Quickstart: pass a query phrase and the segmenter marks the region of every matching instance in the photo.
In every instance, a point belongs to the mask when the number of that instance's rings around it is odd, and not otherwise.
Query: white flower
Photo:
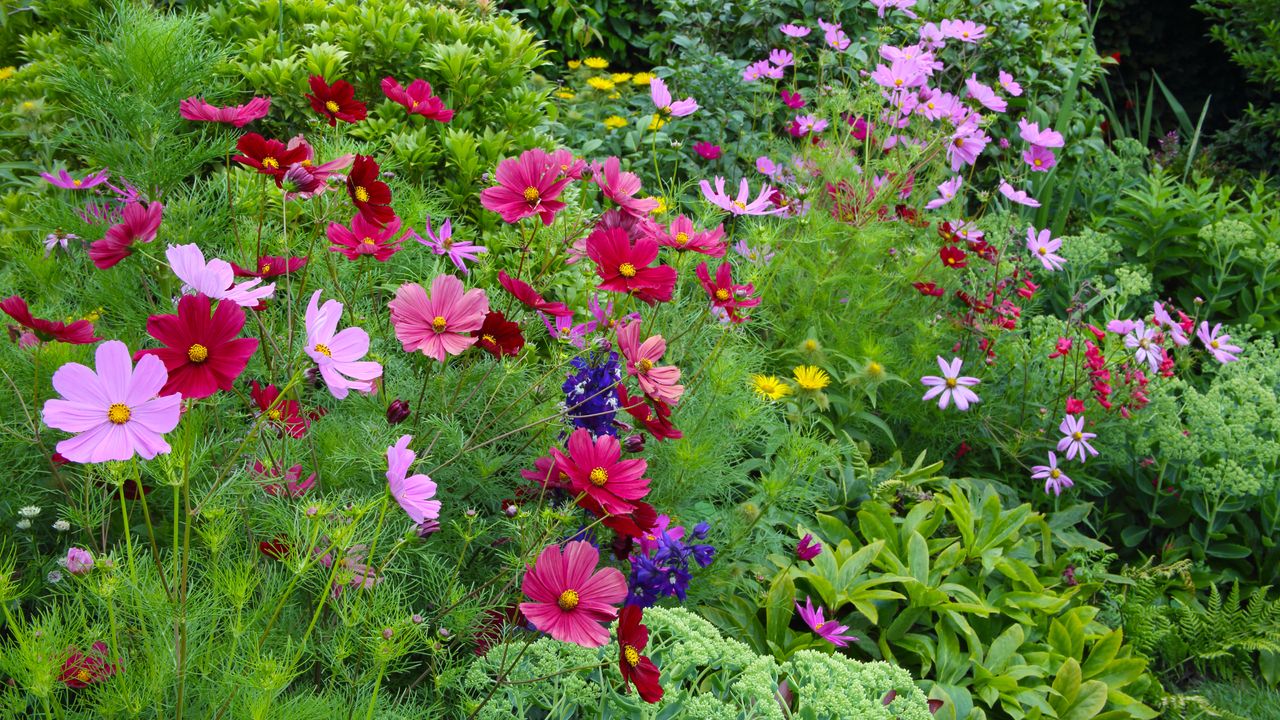
[[[28,530],[31,526],[31,521],[25,518],[18,521],[16,525],[17,529],[22,530]]]
[[[59,532],[65,532],[70,529],[70,525],[68,521],[64,520],[57,520],[52,525],[53,529]]]
[[[37,506],[24,506],[19,511],[19,515],[25,518],[33,518],[39,515],[41,511],[41,508]]]

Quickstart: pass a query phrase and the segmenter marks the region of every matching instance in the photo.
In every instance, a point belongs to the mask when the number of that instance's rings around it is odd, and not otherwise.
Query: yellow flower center
[[[340,106],[337,102],[330,100],[325,103],[325,106],[328,111],[332,113],[336,113],[340,110]]]
[[[534,202],[540,199],[540,192],[536,187],[528,186],[523,190],[523,196],[526,202]]]
[[[1041,246],[1037,249],[1037,253],[1041,255],[1046,255],[1048,251],[1046,247]]]
[[[622,263],[618,269],[619,274],[624,277],[629,278],[635,277],[637,273],[635,266],[631,263]]]
[[[733,201],[732,204],[741,210],[746,210],[746,204],[740,201]]]
[[[689,241],[689,237],[687,233],[683,232],[677,232],[675,239],[677,244],[682,246],[687,244]]]
[[[640,373],[642,374],[646,373],[654,367],[654,363],[650,360],[646,358],[642,358],[637,364],[637,367]]]
[[[633,646],[628,644],[623,646],[622,655],[629,666],[636,667],[640,660],[640,654]]]
[[[492,344],[496,344],[496,339],[493,335],[489,334],[484,334],[481,339],[483,343],[484,342]]]
[[[263,263],[260,270],[260,274],[265,274],[269,272],[272,266],[268,263]]]
[[[1043,163],[1044,162],[1040,159],[1038,158],[1033,161],[1033,163],[1036,167],[1040,167]]]
[[[435,316],[432,321],[432,327],[435,332],[439,333],[444,332],[447,326],[447,320],[442,316]]]
[[[321,343],[317,343],[314,347],[315,351],[327,357],[332,357],[330,348],[326,345]]]
[[[1056,468],[1052,468],[1049,473],[1049,476],[1054,479],[1058,479],[1062,474],[1060,470]]]
[[[114,403],[109,406],[107,413],[107,417],[110,422],[114,424],[120,425],[129,421],[132,413],[129,407],[122,403]]]
[[[894,84],[896,87],[900,87],[904,84],[904,80],[900,78],[894,80]]]
[[[577,607],[580,601],[578,592],[572,589],[567,589],[561,593],[557,601],[558,606],[565,611],[570,611]]]
[[[357,201],[362,202],[368,202],[370,198],[369,194],[366,188],[362,186],[357,186],[354,193]]]
[[[366,245],[374,245],[376,244],[374,240],[373,239],[369,237],[365,237],[362,242]]]
[[[954,147],[960,148],[964,146],[964,139],[959,137],[954,140]]]
[[[1082,440],[1082,433],[1078,431],[1071,434],[1073,435],[1071,436],[1074,440],[1078,441]]]
[[[1213,339],[1210,343],[1210,347],[1214,349],[1218,349],[1219,347],[1219,341]]]
[[[268,411],[268,416],[271,420],[275,421],[279,421],[282,417],[282,412],[279,408],[274,408]]]
[[[265,168],[272,169],[279,169],[279,163],[277,159],[271,156],[267,156],[263,158],[261,165]]]
[[[206,347],[198,343],[190,345],[187,355],[190,361],[196,363],[201,363],[208,359],[209,352]]]
[[[86,683],[90,682],[93,676],[88,669],[81,668],[76,674],[76,678],[80,681]]]
[[[955,378],[946,378],[945,384],[947,388],[954,388],[957,386],[957,382]]]
[[[589,474],[589,479],[592,484],[598,487],[603,487],[608,481],[608,471],[602,467],[594,467]]]
[[[82,180],[78,179],[74,179],[73,181],[73,185],[77,187],[81,186],[82,184]]]
[[[722,288],[715,291],[715,297],[720,301],[726,301],[730,299],[730,294],[728,290]]]
[[[813,628],[815,632],[820,631],[823,626],[825,626],[826,622],[818,622]]]

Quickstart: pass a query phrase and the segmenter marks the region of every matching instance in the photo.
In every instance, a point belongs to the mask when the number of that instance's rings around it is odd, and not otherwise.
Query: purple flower
[[[438,255],[447,255],[454,265],[465,274],[469,274],[466,263],[475,262],[479,254],[483,254],[488,252],[486,247],[476,245],[468,241],[456,241],[452,239],[452,231],[451,220],[447,218],[440,226],[438,235],[434,233],[430,217],[425,220],[425,239],[411,229],[406,233]]]
[[[1019,134],[1022,139],[1030,144],[1048,148],[1056,148],[1063,147],[1065,143],[1063,136],[1050,128],[1040,129],[1037,123],[1030,123],[1024,118],[1019,120]]]
[[[1124,343],[1126,347],[1135,351],[1135,359],[1139,362],[1145,362],[1152,372],[1157,372],[1163,356],[1162,348],[1156,343],[1157,327],[1147,327],[1140,321],[1136,321],[1131,332],[1124,337]]]
[[[1045,494],[1052,492],[1056,496],[1060,495],[1063,490],[1073,486],[1072,480],[1057,467],[1057,457],[1051,450],[1048,454],[1049,465],[1032,466],[1032,479],[1045,480]]]
[[[915,5],[917,0],[870,0],[871,4],[877,9],[877,17],[884,18],[887,10],[892,9],[896,9],[901,11],[907,16],[912,19],[917,19],[917,15],[909,9]]]
[[[1014,79],[1012,75],[1001,69],[998,74],[998,84],[1007,92],[1012,96],[1016,97],[1022,95],[1022,87]]]
[[[1040,203],[1037,199],[1031,198],[1024,190],[1017,190],[1005,180],[1002,180],[999,189],[1000,193],[1011,201],[1015,203],[1034,208],[1040,207]]]
[[[959,40],[965,43],[976,44],[986,37],[987,27],[968,20],[943,20],[940,24],[940,30],[943,36]]]
[[[925,402],[939,396],[939,409],[946,409],[953,398],[959,410],[966,411],[971,404],[980,402],[980,398],[970,388],[981,383],[978,378],[959,375],[963,361],[957,357],[949,363],[939,356],[937,362],[943,373],[942,377],[934,376],[922,376],[921,383],[930,388],[922,398]]]
[[[1190,341],[1181,325],[1171,317],[1165,308],[1164,304],[1157,301],[1153,303],[1153,312],[1155,324],[1165,328],[1169,333],[1175,344],[1180,347],[1189,345]]]
[[[745,239],[740,238],[732,247],[734,251],[744,258],[757,265],[767,265],[773,258],[775,254],[771,247],[767,245],[763,245],[758,248],[752,248],[747,244]]]
[[[67,252],[68,246],[68,241],[80,238],[77,235],[58,229],[46,236],[45,241],[45,257],[49,256],[55,246],[61,245],[63,250]]]
[[[922,44],[936,50],[940,49],[944,47],[946,37],[936,23],[928,22],[920,27],[918,35]]]
[[[1208,321],[1202,321],[1197,332],[1197,336],[1216,360],[1223,364],[1237,361],[1242,348],[1229,343],[1231,336],[1227,334],[1219,334],[1222,327],[1221,323],[1216,324],[1210,332]]]
[[[58,169],[56,174],[41,173],[40,176],[55,187],[72,190],[85,190],[107,182],[109,175],[108,169],[104,169],[87,175],[80,179],[72,177],[65,169]]]
[[[821,553],[823,549],[822,545],[814,540],[813,536],[807,532],[799,542],[796,549],[796,553],[797,559],[812,564],[812,559]]]
[[[1024,151],[1022,156],[1025,163],[1030,167],[1033,172],[1046,172],[1056,165],[1056,155],[1050,150],[1042,146],[1034,145],[1029,149]]]
[[[786,36],[794,38],[802,38],[807,36],[811,32],[811,28],[807,27],[790,24],[783,24],[778,29]]]
[[[1063,434],[1057,445],[1057,451],[1064,452],[1068,460],[1075,459],[1079,454],[1079,462],[1084,463],[1088,456],[1098,456],[1098,451],[1089,444],[1088,440],[1097,436],[1095,433],[1084,432],[1084,416],[1072,415],[1066,415],[1058,428]]]
[[[72,575],[79,576],[83,576],[93,569],[95,562],[94,558],[90,551],[77,547],[72,547],[68,549],[65,561],[65,565],[67,569]]]
[[[828,127],[828,123],[825,119],[821,119],[811,115],[799,115],[794,120],[800,136],[820,133]]]
[[[976,100],[986,108],[995,112],[1004,112],[1007,108],[1007,102],[996,94],[992,88],[978,81],[975,74],[966,80],[966,85],[970,97]]]
[[[810,597],[806,596],[806,605],[802,606],[796,601],[797,612],[814,633],[823,639],[838,647],[847,646],[850,641],[857,641],[857,637],[850,635],[843,634],[849,627],[837,624],[834,619],[827,621],[824,617],[824,609],[820,606],[815,608]]]
[[[955,198],[963,181],[962,175],[955,175],[950,179],[938,185],[937,187],[940,197],[930,201],[924,207],[930,210],[936,209],[945,205]]]
[[[1035,227],[1029,226],[1027,232],[1027,248],[1047,271],[1057,271],[1062,269],[1065,259],[1056,254],[1062,243],[1061,239],[1051,238],[1051,231],[1047,229],[1042,230],[1037,233]]]
[[[585,336],[595,330],[597,322],[591,321],[574,326],[572,315],[550,317],[540,311],[539,314],[550,335],[554,338],[565,341],[578,348],[586,348]]]
[[[1108,322],[1106,326],[1107,330],[1118,335],[1126,335],[1142,324],[1133,320],[1126,320],[1116,319]]]
[[[833,29],[827,30],[824,34],[824,41],[835,50],[842,51],[848,48],[850,44],[850,40],[841,28],[837,24]]]
[[[947,147],[947,153],[950,160],[952,172],[957,172],[964,166],[974,164],[978,156],[990,141],[990,137],[985,134],[976,123],[964,122],[957,127]]]

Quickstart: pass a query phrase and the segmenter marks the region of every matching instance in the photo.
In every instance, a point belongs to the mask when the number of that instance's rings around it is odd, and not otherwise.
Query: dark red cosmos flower
[[[153,491],[153,487],[144,485],[139,486],[137,482],[131,478],[127,478],[124,482],[122,488],[125,498],[130,501],[135,501],[141,499]],[[113,495],[118,493],[117,487],[114,482],[103,480],[94,480],[95,486],[107,490]],[[62,463],[68,462],[63,458]]]
[[[242,165],[256,169],[259,173],[272,176],[279,187],[285,171],[291,166],[308,159],[306,147],[299,145],[291,148],[278,140],[268,139],[257,133],[248,133],[238,139],[236,147],[240,154],[233,156],[232,160]]]
[[[947,243],[954,243],[959,241],[959,237],[951,223],[947,220],[938,224],[937,232],[940,238]]]
[[[259,549],[262,554],[270,558],[277,560],[282,560],[290,554],[292,548],[281,538],[276,538],[270,541],[263,541],[259,543]]]
[[[485,351],[496,357],[509,356],[515,356],[520,352],[525,342],[518,324],[507,320],[500,311],[490,311],[485,317],[483,323],[480,328],[471,334],[479,339],[476,344]]]
[[[648,266],[658,258],[659,244],[650,236],[635,237],[634,244],[622,228],[595,229],[586,239],[587,256],[596,264],[596,271],[602,282],[596,287],[608,291],[633,294],[636,298],[651,305],[671,299],[677,276],[675,269],[667,265]]]
[[[261,256],[258,260],[253,269],[247,269],[232,263],[234,275],[238,277],[249,277],[267,279],[290,274],[299,270],[307,264],[308,257]]]
[[[411,115],[415,114],[444,123],[449,122],[453,117],[454,111],[445,107],[443,101],[433,93],[430,83],[422,79],[414,79],[405,89],[394,77],[386,77],[381,82],[381,87],[387,98],[405,107]]]
[[[739,323],[746,321],[746,317],[738,314],[737,310],[757,306],[762,301],[757,297],[749,297],[756,290],[752,284],[734,284],[731,275],[732,269],[730,263],[724,262],[719,266],[714,283],[710,277],[708,266],[704,261],[696,269],[696,274],[715,307],[723,309],[732,322]]]
[[[577,502],[580,507],[596,516],[601,518],[601,523],[623,537],[639,538],[650,532],[657,523],[657,514],[652,505],[642,501],[636,501],[634,509],[626,513],[614,514],[606,514],[599,502],[589,496],[584,496]]]
[[[101,340],[94,333],[93,324],[86,320],[79,320],[69,323],[58,322],[33,317],[25,300],[16,294],[0,302],[0,309],[21,325],[32,331],[40,340],[47,341],[54,340],[70,344],[88,344]]]
[[[325,117],[330,126],[336,126],[338,120],[353,123],[363,120],[368,116],[365,104],[355,99],[355,88],[346,80],[337,80],[331,85],[327,84],[322,76],[313,75],[308,78],[312,93],[306,95],[313,110]]]
[[[295,498],[303,496],[315,483],[317,473],[312,473],[304,480],[300,480],[302,471],[302,464],[296,464],[284,471],[283,476],[284,484],[271,481],[281,477],[281,470],[273,465],[265,466],[259,461],[255,461],[252,469],[266,494],[273,496],[284,496]]]
[[[624,680],[624,685],[633,683],[640,696],[647,703],[657,703],[663,697],[663,689],[660,684],[660,671],[649,658],[641,654],[648,642],[648,631],[646,626],[641,623],[643,612],[639,606],[627,605],[620,611],[617,629],[617,636],[620,649],[619,668]]]
[[[121,222],[109,227],[103,238],[90,244],[88,254],[98,269],[110,269],[132,253],[131,245],[136,242],[152,242],[155,238],[162,220],[163,206],[158,202],[153,202],[146,206],[136,202],[131,202],[126,205],[121,214]]]
[[[674,439],[679,439],[683,437],[683,433],[672,424],[669,419],[671,412],[670,406],[660,401],[652,401],[652,405],[641,396],[630,396],[621,383],[615,388],[621,408],[644,425],[647,431],[657,440]]]
[[[348,193],[361,215],[370,222],[379,226],[385,226],[397,217],[390,205],[392,197],[390,189],[386,183],[379,180],[380,167],[372,157],[357,154],[346,182]]]
[[[511,277],[500,269],[498,278],[501,286],[523,304],[529,307],[557,317],[569,316],[573,314],[572,310],[562,303],[547,301],[528,284],[518,279]]]
[[[911,284],[919,293],[926,296],[941,297],[945,294],[945,290],[933,282],[916,282]]]
[[[69,687],[77,689],[85,688],[92,684],[102,681],[114,674],[117,670],[116,666],[109,662],[109,651],[105,643],[100,641],[93,643],[90,653],[83,653],[74,647],[70,648],[69,657],[64,661],[59,679]]]
[[[939,257],[945,266],[957,269],[967,267],[966,253],[958,247],[954,246],[944,246],[939,251]]]
[[[180,300],[176,315],[151,315],[147,322],[147,333],[167,347],[141,350],[135,353],[135,359],[145,355],[154,355],[163,361],[168,373],[168,378],[161,392],[165,394],[181,393],[184,398],[204,398],[215,394],[220,389],[230,391],[260,343],[256,338],[238,338],[245,323],[244,309],[234,303],[225,301],[219,302],[210,317],[211,303],[207,295],[184,295]]]
[[[310,420],[315,418],[301,414],[300,405],[296,400],[283,399],[276,403],[280,395],[279,389],[273,384],[267,385],[264,389],[257,380],[250,382],[250,395],[260,411],[266,413],[271,424],[296,439],[304,437],[309,427]]]

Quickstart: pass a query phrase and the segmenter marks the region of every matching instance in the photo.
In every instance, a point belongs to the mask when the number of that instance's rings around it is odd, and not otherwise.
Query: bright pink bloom
[[[987,27],[968,20],[943,20],[940,24],[940,30],[943,36],[959,40],[965,43],[975,44],[986,37]]]
[[[340,79],[329,85],[322,76],[312,75],[308,78],[312,93],[305,96],[310,102],[312,109],[326,118],[331,127],[336,125],[338,119],[352,124],[367,118],[367,109],[364,103],[354,99],[355,90],[351,83]]]
[[[1054,359],[1060,357],[1067,357],[1071,350],[1073,345],[1072,339],[1067,337],[1059,337],[1055,343],[1055,350],[1048,355],[1048,359]]]
[[[688,97],[680,101],[673,102],[671,94],[662,78],[655,78],[650,81],[651,98],[659,115],[666,119],[672,117],[682,117],[690,115],[696,111],[699,106],[693,98]]]
[[[451,220],[446,218],[440,227],[438,236],[433,230],[431,217],[425,219],[425,239],[411,229],[406,230],[406,237],[411,237],[423,245],[431,249],[436,255],[447,255],[454,265],[465,274],[470,274],[466,263],[475,262],[480,254],[488,253],[487,247],[476,245],[469,241],[456,240],[452,239],[452,229]]]
[[[454,111],[445,107],[443,101],[433,94],[430,83],[422,79],[414,79],[405,89],[394,77],[386,77],[381,82],[381,87],[387,98],[405,107],[411,115],[415,114],[443,123],[447,123],[454,117]]]
[[[994,112],[1004,112],[1007,108],[1007,102],[996,94],[992,88],[978,81],[975,74],[966,80],[966,85],[970,97],[978,101],[981,105]]]
[[[730,198],[725,189],[725,178],[718,176],[715,179],[715,190],[706,179],[700,181],[699,186],[705,198],[713,204],[735,215],[768,215],[780,213],[783,208],[773,207],[772,198],[774,189],[768,185],[762,185],[760,192],[756,199],[749,202],[750,194],[749,182],[745,177],[741,179],[737,198]]]
[[[939,356],[937,360],[944,376],[925,376],[921,378],[921,383],[930,388],[921,399],[927,401],[939,396],[939,409],[946,409],[953,398],[959,410],[966,411],[971,404],[980,402],[980,398],[969,388],[980,384],[980,379],[960,375],[962,360],[957,357],[949,363]]]
[[[508,275],[500,269],[498,276],[500,285],[523,304],[533,309],[556,316],[573,316],[573,310],[567,307],[564,303],[547,301],[529,284]]]
[[[791,109],[799,109],[805,107],[806,103],[800,91],[792,93],[784,89],[780,92],[780,96],[785,106]]]
[[[169,377],[160,358],[145,356],[140,359],[135,370],[124,342],[112,340],[100,344],[95,353],[97,372],[79,363],[66,363],[55,372],[52,379],[53,388],[65,399],[49,399],[43,406],[43,421],[50,427],[78,434],[57,444],[56,451],[72,462],[96,463],[112,460],[129,460],[136,454],[148,460],[171,449],[162,434],[173,430],[179,422],[182,396],[178,394],[156,397]]]
[[[990,141],[990,137],[975,124],[967,122],[959,125],[956,129],[947,147],[947,153],[950,160],[951,171],[957,172],[966,165],[971,165],[975,163],[978,156]]]
[[[720,146],[705,141],[701,141],[694,144],[693,148],[696,154],[706,160],[716,160],[722,156],[722,150]]]
[[[369,350],[369,336],[362,328],[350,327],[337,333],[337,327],[343,311],[343,305],[336,300],[327,300],[322,307],[317,305],[323,290],[316,290],[310,300],[305,314],[306,336],[305,351],[317,365],[320,373],[332,395],[339,399],[345,398],[351,388],[363,392],[371,392],[374,388],[373,381],[382,376],[382,367],[378,362],[360,360]]]
[[[656,365],[666,350],[666,340],[660,335],[650,337],[642,343],[639,342],[640,322],[629,322],[619,327],[617,331],[618,345],[626,361],[627,372],[636,378],[643,392],[651,398],[673,405],[678,402],[684,390],[684,386],[678,384],[682,372],[675,366],[662,366]]]
[[[77,547],[70,547],[67,552],[65,566],[70,573],[75,576],[83,576],[93,569],[95,565],[95,559],[90,551]]]
[[[887,10],[892,9],[900,10],[903,14],[912,19],[917,19],[918,16],[909,8],[914,6],[917,0],[871,0],[871,4],[877,8],[877,17],[884,18]]]
[[[1052,238],[1049,228],[1042,230],[1037,233],[1034,227],[1027,227],[1027,249],[1042,265],[1048,271],[1060,271],[1065,263],[1065,259],[1056,254],[1062,244],[1062,239]]]
[[[406,434],[401,437],[395,445],[388,447],[386,454],[388,469],[386,473],[391,495],[408,515],[415,524],[420,525],[425,521],[439,518],[442,502],[434,499],[438,486],[425,474],[407,475],[417,455],[407,448],[413,437]]]
[[[266,116],[270,110],[271,98],[254,97],[247,104],[227,107],[219,107],[210,104],[197,96],[180,101],[180,115],[186,120],[229,124],[238,128]]]
[[[741,309],[758,306],[761,301],[759,297],[750,297],[755,290],[753,284],[735,284],[731,278],[732,268],[729,262],[723,262],[718,268],[715,280],[712,281],[707,264],[703,262],[696,268],[695,273],[710,298],[713,308],[725,313],[730,321],[737,323],[744,322],[747,318],[737,312]]]
[[[659,232],[656,238],[659,245],[672,248],[678,251],[691,251],[718,258],[725,256],[727,248],[723,240],[724,232],[723,223],[710,231],[698,231],[691,220],[681,213],[670,225],[666,232]]]
[[[1034,208],[1040,207],[1040,202],[1034,198],[1030,197],[1026,191],[1016,189],[1006,181],[1002,179],[999,188],[999,193],[1015,203]]]
[[[925,208],[931,210],[945,205],[955,198],[963,181],[962,175],[955,175],[950,179],[938,185],[937,187],[940,197],[926,203]]]
[[[290,274],[299,270],[307,264],[309,258],[303,257],[290,257],[265,255],[260,257],[252,270],[244,268],[232,263],[234,277],[248,277],[266,279]]]
[[[555,214],[564,208],[565,204],[557,199],[570,178],[562,175],[558,165],[543,149],[535,148],[521,154],[519,158],[508,158],[498,164],[495,175],[498,184],[481,192],[481,204],[486,208],[500,214],[506,223],[515,223],[524,218],[538,215],[546,226],[554,221]]]
[[[1022,157],[1025,163],[1030,167],[1033,172],[1046,172],[1056,165],[1056,155],[1050,150],[1041,146],[1035,145],[1023,152]]]
[[[1047,148],[1059,148],[1064,146],[1065,142],[1061,134],[1047,127],[1042,131],[1037,123],[1030,123],[1024,118],[1019,120],[1019,134],[1022,139],[1032,145]]]
[[[1012,96],[1017,97],[1021,95],[1023,91],[1021,85],[1015,81],[1012,75],[1001,69],[998,73],[998,84],[1008,92]]]
[[[811,28],[807,27],[790,24],[783,24],[778,29],[786,36],[794,38],[802,38],[807,36],[811,32]]]
[[[73,646],[70,650],[70,654],[63,662],[59,680],[72,689],[82,689],[108,678],[117,672],[117,667],[109,662],[110,657],[108,646],[100,641],[93,643],[90,653],[82,653]]]
[[[103,238],[90,244],[88,252],[97,269],[109,269],[132,253],[131,247],[134,242],[150,243],[155,239],[162,220],[163,206],[158,202],[152,202],[146,207],[136,202],[130,202],[122,211],[121,222],[108,228]]]
[[[316,164],[314,148],[308,143],[302,135],[297,135],[288,142],[285,151],[287,156],[297,156],[301,150],[301,158],[288,166],[280,180],[280,185],[285,191],[285,200],[292,200],[297,198],[308,199],[326,192],[329,188],[329,180],[338,172],[351,166],[356,156],[352,154],[346,154],[324,163]]]
[[[83,178],[74,178],[64,169],[58,169],[56,174],[40,173],[40,177],[56,187],[63,189],[78,190],[89,189],[106,182],[109,178],[109,171],[105,168],[96,172],[90,173]]]
[[[1224,364],[1237,361],[1241,348],[1230,343],[1231,336],[1227,334],[1219,334],[1222,328],[1222,323],[1214,325],[1211,332],[1208,321],[1202,321],[1197,331],[1197,336],[1212,355],[1218,362]]]
[[[633,245],[625,231],[619,228],[596,229],[586,238],[586,252],[596,266],[596,272],[602,281],[597,287],[603,290],[622,293],[632,293],[637,298],[651,305],[657,302],[665,302],[671,299],[677,276],[675,269],[667,265],[649,266],[657,259],[659,248],[657,241],[648,236],[637,237]]]
[[[342,253],[348,260],[357,260],[363,257],[372,257],[379,262],[385,262],[400,250],[404,237],[396,238],[402,224],[400,218],[393,216],[385,226],[381,226],[366,219],[365,215],[358,213],[352,219],[349,226],[344,226],[334,222],[329,223],[326,234],[331,243],[330,251]]]
[[[1176,346],[1183,347],[1190,344],[1190,339],[1186,336],[1190,328],[1190,323],[1185,330],[1183,325],[1173,319],[1166,309],[1163,303],[1156,301],[1153,305],[1154,322],[1168,332]],[[1185,318],[1185,314],[1178,312]]]
[[[621,446],[615,437],[606,434],[594,439],[588,430],[579,427],[570,435],[567,444],[568,455],[553,447],[551,452],[560,471],[568,475],[571,492],[575,495],[585,494],[600,505],[607,514],[625,514],[636,510],[636,503],[649,493],[649,479],[644,477],[648,464],[642,459],[621,459]]]
[[[857,637],[850,635],[844,634],[848,627],[837,623],[834,619],[828,621],[824,617],[824,609],[820,606],[815,608],[810,597],[806,597],[806,604],[802,607],[797,600],[796,608],[801,618],[810,628],[818,636],[838,647],[848,646],[849,641],[857,641]]]
[[[553,165],[558,166],[561,176],[573,180],[578,180],[582,179],[582,175],[587,166],[586,161],[575,157],[572,152],[567,149],[561,148],[554,151],[550,154],[550,158]]]
[[[186,288],[214,299],[225,299],[244,307],[255,307],[262,300],[273,295],[275,283],[257,287],[263,281],[259,278],[234,285],[234,270],[230,264],[220,259],[212,259],[206,262],[202,251],[194,243],[180,246],[170,246],[166,251],[166,256],[175,275],[184,282]]]
[[[465,291],[462,281],[451,275],[443,274],[433,278],[430,297],[418,283],[406,283],[399,288],[389,305],[396,336],[401,341],[405,352],[421,351],[425,355],[442,362],[447,355],[458,355],[477,342],[478,338],[467,334],[480,328],[489,309],[489,303],[484,291],[480,289]]]
[[[1051,492],[1056,496],[1060,495],[1063,490],[1073,486],[1072,480],[1058,468],[1056,454],[1051,450],[1048,454],[1049,465],[1032,466],[1032,479],[1045,481],[1044,489],[1046,494]]]
[[[88,320],[79,320],[67,323],[37,318],[32,315],[25,300],[16,294],[0,301],[0,309],[21,325],[31,331],[38,340],[47,341],[54,340],[70,344],[89,344],[100,340],[94,334],[94,327]]]
[[[147,332],[166,347],[140,350],[134,357],[153,355],[164,363],[168,377],[160,393],[167,394],[180,393],[184,398],[195,399],[208,397],[220,390],[230,391],[236,379],[242,374],[260,342],[254,338],[238,338],[245,324],[245,312],[233,302],[219,302],[210,316],[210,299],[204,295],[184,295],[179,301],[176,315],[151,315],[147,322]]]
[[[268,495],[275,497],[285,497],[298,498],[304,496],[314,485],[317,478],[316,473],[311,473],[305,480],[301,480],[302,464],[295,464],[283,472],[284,485],[269,480],[283,477],[278,467],[264,465],[256,460],[252,468],[254,474],[263,482],[262,489]]]
[[[617,204],[623,212],[634,217],[643,218],[659,206],[658,200],[651,198],[644,199],[634,197],[641,189],[641,179],[634,173],[621,171],[619,158],[610,156],[604,163],[593,168],[593,182],[598,185],[605,197]]]
[[[617,606],[627,595],[626,579],[618,569],[608,567],[597,569],[600,553],[588,542],[572,541],[567,543],[562,554],[559,545],[545,547],[533,566],[527,567],[521,589],[532,602],[519,603],[519,610],[535,627],[559,641],[572,643],[585,647],[601,647],[610,641],[610,633],[604,624],[617,618]]]

